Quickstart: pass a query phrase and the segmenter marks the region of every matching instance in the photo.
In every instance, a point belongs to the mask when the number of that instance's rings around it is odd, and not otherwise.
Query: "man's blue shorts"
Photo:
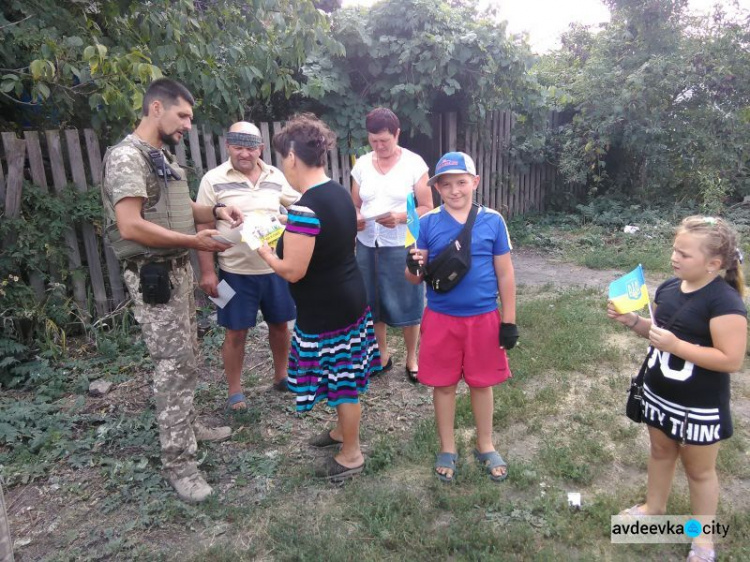
[[[227,272],[219,269],[219,280],[225,280],[236,293],[226,306],[217,310],[217,320],[219,325],[231,330],[242,330],[255,327],[258,310],[262,312],[264,321],[269,324],[278,324],[287,322],[296,318],[296,307],[289,291],[288,283],[275,273],[256,275],[246,275]]]

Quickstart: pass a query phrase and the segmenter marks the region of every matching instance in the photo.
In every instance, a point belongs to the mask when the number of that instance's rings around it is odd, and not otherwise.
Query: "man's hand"
[[[217,219],[227,221],[232,229],[242,224],[244,220],[244,215],[238,207],[234,206],[227,206],[225,207],[220,207],[216,208],[216,215]]]
[[[217,287],[219,282],[218,277],[214,271],[210,271],[205,274],[202,274],[200,278],[199,285],[200,287],[207,295],[215,298],[218,297],[218,291]]]
[[[512,349],[516,345],[519,338],[518,328],[517,328],[516,324],[510,323],[501,323],[499,335],[499,342],[501,347],[507,350]]]
[[[203,230],[200,230],[194,237],[195,244],[193,248],[200,251],[221,252],[231,247],[233,244],[227,244],[214,239],[213,236],[220,236],[221,234],[218,230],[212,229],[207,229]]]

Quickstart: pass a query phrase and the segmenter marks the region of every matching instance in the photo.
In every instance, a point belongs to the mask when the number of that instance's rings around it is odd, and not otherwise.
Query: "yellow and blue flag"
[[[611,300],[616,310],[621,314],[639,310],[645,306],[649,305],[649,297],[641,264],[639,264],[634,270],[610,283],[609,288],[609,300]]]
[[[405,237],[405,247],[409,247],[417,241],[419,234],[419,216],[416,209],[416,203],[414,194],[412,191],[407,198],[407,224],[406,222],[407,229]]]

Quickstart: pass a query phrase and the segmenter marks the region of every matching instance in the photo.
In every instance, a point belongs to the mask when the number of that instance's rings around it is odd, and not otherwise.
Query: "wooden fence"
[[[81,191],[99,188],[102,170],[102,157],[105,149],[92,129],[61,131],[25,131],[22,138],[11,132],[0,133],[6,167],[0,166],[0,209],[4,217],[13,218],[20,214],[23,180],[28,180],[49,191],[50,196],[57,196],[69,183]],[[96,317],[104,316],[126,300],[126,291],[122,283],[119,263],[93,224],[70,225],[66,231],[64,241],[68,258],[72,295],[82,311],[89,311],[88,300],[92,296]],[[194,178],[199,178],[208,170],[227,159],[224,138],[194,127],[189,134],[186,141],[176,147],[176,155],[181,166],[188,168]],[[350,156],[333,149],[329,154],[329,175],[350,189]],[[280,165],[280,156],[270,150],[270,141],[274,130],[279,130],[281,123],[260,123],[265,146],[263,157],[265,162]],[[45,295],[45,285],[41,272],[28,272],[29,283],[40,300]]]
[[[474,199],[479,203],[499,211],[507,218],[532,212],[543,212],[547,206],[549,195],[553,193],[557,186],[557,172],[555,167],[546,163],[535,164],[521,168],[514,166],[509,156],[511,145],[511,134],[514,122],[513,114],[508,111],[496,111],[489,114],[482,125],[465,127],[462,140],[456,113],[441,114],[433,124],[435,129],[435,145],[441,148],[440,154],[450,151],[460,150],[469,154],[474,160],[480,180]],[[558,117],[557,113],[550,113],[550,126],[556,126]],[[433,167],[434,163],[428,162]]]
[[[80,191],[99,189],[102,156],[105,149],[92,129],[70,130],[25,131],[20,139],[15,133],[1,132],[5,168],[0,164],[0,209],[5,217],[15,217],[20,213],[23,181],[28,180],[49,191],[51,197],[60,193],[66,185],[72,184]],[[474,157],[481,180],[476,196],[478,202],[501,211],[507,216],[543,210],[549,193],[554,189],[556,172],[550,165],[537,165],[525,170],[517,170],[512,166],[508,157],[513,119],[509,112],[496,112],[489,116],[484,126],[467,129],[463,146],[458,146],[459,134],[456,114],[436,115],[436,134],[428,151],[437,154],[456,149],[464,150]],[[71,224],[65,232],[64,239],[71,276],[71,294],[83,312],[89,310],[88,301],[92,297],[96,316],[102,317],[126,300],[119,264],[110,248],[103,241],[94,224]],[[197,178],[228,158],[223,136],[216,136],[206,129],[194,127],[185,140],[176,147],[177,160]],[[333,179],[350,189],[351,158],[347,152],[335,149],[329,153],[328,173]],[[271,149],[271,135],[281,127],[281,122],[259,124],[265,144],[263,161],[279,166],[281,157]],[[40,299],[44,295],[45,285],[42,272],[27,272],[30,285]],[[432,169],[437,159],[424,154]]]

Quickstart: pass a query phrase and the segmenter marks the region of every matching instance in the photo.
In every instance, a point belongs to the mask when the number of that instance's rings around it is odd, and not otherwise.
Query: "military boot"
[[[225,426],[213,428],[210,428],[204,425],[200,422],[196,420],[193,425],[196,441],[217,442],[225,441],[231,437],[232,431],[229,426]]]
[[[185,502],[194,503],[202,502],[212,494],[213,490],[198,472],[190,476],[179,478],[169,478],[168,480],[175,490],[179,498]]]

